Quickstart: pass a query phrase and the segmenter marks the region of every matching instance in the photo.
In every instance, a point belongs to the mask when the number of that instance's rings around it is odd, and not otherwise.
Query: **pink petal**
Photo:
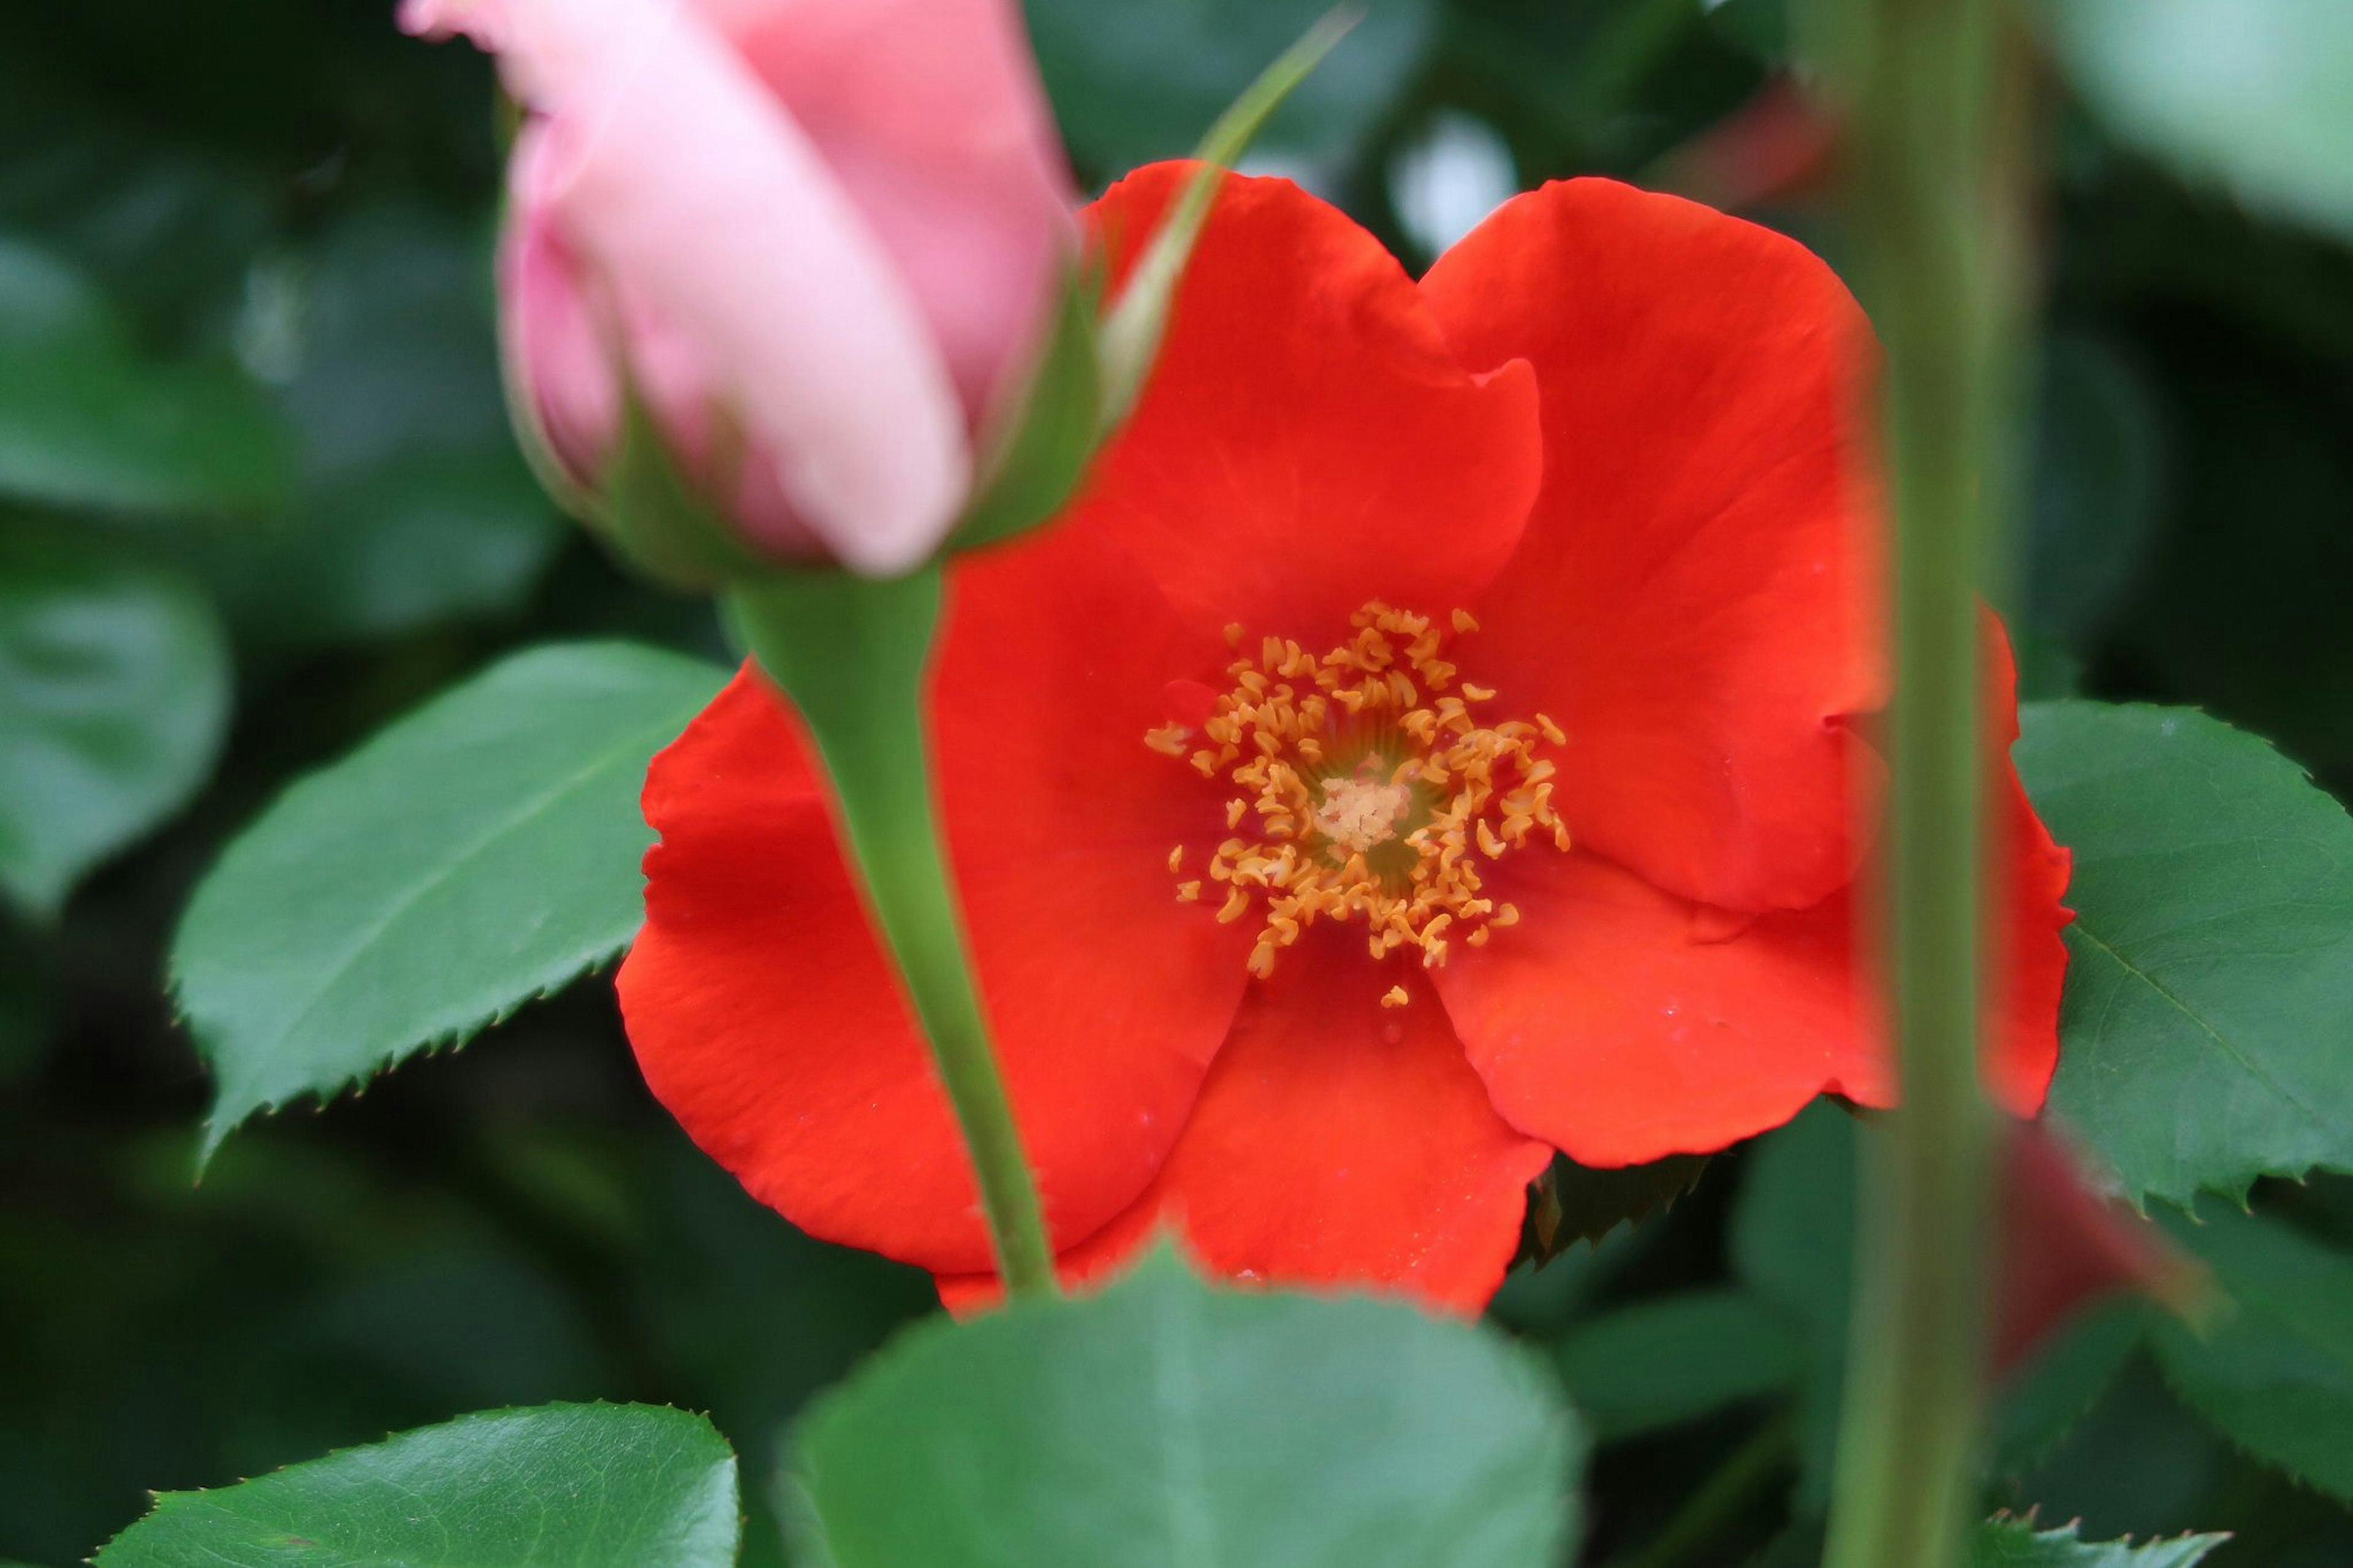
[[[899,265],[940,344],[973,424],[979,425],[1008,382],[1021,373],[1076,246],[1073,189],[1019,15],[1013,0],[695,0],[807,132],[850,200]]]
[[[785,514],[797,516],[846,563],[872,573],[901,571],[929,553],[960,511],[972,468],[965,419],[944,361],[906,283],[805,134],[696,9],[655,0],[503,0],[490,13],[458,0],[412,0],[404,21],[495,34],[512,90],[544,117],[546,210],[584,260],[612,284],[634,350],[650,308],[681,356],[711,375],[710,394],[744,425],[754,461],[770,462]]]

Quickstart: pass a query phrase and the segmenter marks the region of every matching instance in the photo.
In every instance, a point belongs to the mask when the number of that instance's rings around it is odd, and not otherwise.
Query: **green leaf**
[[[1827,1506],[1847,1350],[1850,1301],[1854,1271],[1853,1241],[1858,1131],[1854,1119],[1833,1102],[1817,1100],[1786,1127],[1761,1139],[1748,1161],[1746,1181],[1732,1213],[1730,1243],[1736,1274],[1752,1293],[1785,1311],[1799,1327],[1806,1362],[1798,1403],[1801,1509],[1817,1514]]]
[[[1039,64],[1074,160],[1099,177],[1153,161],[1186,155],[1212,120],[1282,51],[1331,9],[1331,0],[1028,0],[1027,11]],[[1345,49],[1303,89],[1269,129],[1268,145],[1295,158],[1325,159],[1345,155],[1371,132],[1405,88],[1434,28],[1430,0],[1371,0]]]
[[[2084,1542],[2074,1523],[2062,1530],[2038,1531],[2031,1520],[1999,1519],[1980,1524],[1971,1546],[1970,1568],[2192,1568],[2230,1538],[2227,1534],[2204,1534],[2134,1545],[2127,1542]]]
[[[182,578],[100,539],[24,525],[0,525],[0,891],[37,915],[52,915],[83,871],[162,821],[202,784],[211,768],[231,705],[228,652],[208,602]]]
[[[625,643],[546,646],[513,656],[385,729],[348,757],[300,782],[230,847],[199,888],[175,938],[172,965],[178,998],[216,1077],[216,1101],[204,1142],[206,1158],[245,1117],[302,1094],[329,1095],[421,1048],[464,1040],[487,1024],[619,952],[642,919],[638,862],[651,837],[637,803],[647,763],[715,692],[726,675],[705,662]]]
[[[1533,1255],[1545,1263],[1578,1241],[1597,1243],[1621,1224],[1635,1224],[1666,1209],[1694,1188],[1711,1161],[1706,1155],[1675,1155],[1641,1165],[1618,1168],[1588,1168],[1557,1156],[1540,1181],[1531,1213]]]
[[[62,263],[24,245],[0,240],[0,493],[55,505],[137,512],[174,510],[230,511],[264,510],[282,501],[291,481],[291,445],[282,422],[256,384],[233,366],[161,364],[142,354],[108,303]]]
[[[909,1332],[807,1416],[797,1438],[798,1541],[812,1560],[839,1568],[1013,1568],[1033,1564],[1116,1564],[1127,1568],[1546,1568],[1563,1561],[1572,1531],[1569,1499],[1582,1441],[1542,1373],[1504,1340],[1477,1326],[1424,1317],[1401,1302],[1213,1290],[1164,1253],[1099,1297],[1022,1306],[958,1327],[934,1321]]]
[[[2234,1308],[2203,1337],[2179,1322],[2161,1324],[2155,1338],[2159,1364],[2174,1392],[2243,1449],[2282,1467],[2344,1500],[2353,1501],[2353,1258],[2321,1244],[2280,1222],[2210,1205],[2200,1224],[2175,1226],[2175,1235],[2211,1268]]]
[[[2051,1105],[2138,1203],[2152,1195],[2186,1207],[2201,1189],[2240,1199],[2257,1176],[2353,1168],[2353,1076],[2343,1069],[2353,1034],[2353,819],[2263,742],[2189,710],[2066,702],[2028,705],[2015,757],[2040,814],[2075,860],[2068,899],[2079,916],[2065,934],[2072,959],[2062,1016],[2063,1049]]]
[[[2008,1375],[1998,1392],[1989,1425],[1993,1464],[2015,1472],[2039,1463],[2062,1443],[2114,1384],[2147,1335],[2151,1310],[2139,1300],[2113,1300],[2094,1304],[2067,1323],[2022,1366]]]
[[[97,1553],[95,1568],[730,1568],[740,1545],[736,1462],[725,1441],[701,1416],[655,1405],[558,1405],[468,1415],[214,1490],[163,1493],[151,1512]]]
[[[1793,1387],[1805,1371],[1808,1345],[1789,1315],[1745,1292],[1726,1289],[1650,1300],[1587,1321],[1574,1330],[1559,1347],[1560,1367],[1573,1400],[1600,1441],[1613,1441],[1666,1427]]]
[[[2040,10],[2047,36],[2079,90],[2110,127],[2170,162],[2190,179],[2216,179],[2252,205],[2353,236],[2353,169],[2343,154],[2353,139],[2353,7],[2301,0],[2045,0]]]

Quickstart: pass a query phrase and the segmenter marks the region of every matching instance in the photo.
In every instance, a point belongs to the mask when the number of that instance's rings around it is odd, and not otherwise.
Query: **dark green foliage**
[[[1818,1514],[1827,1503],[1841,1390],[1846,1363],[1850,1295],[1854,1269],[1852,1232],[1859,1129],[1852,1117],[1830,1103],[1817,1103],[1784,1130],[1767,1138],[1751,1156],[1746,1183],[1733,1214],[1729,1242],[1734,1270],[1748,1290],[1783,1312],[1794,1326],[1803,1351],[1802,1379],[1797,1399],[1801,1473],[1799,1500],[1803,1510]]]
[[[290,484],[290,440],[259,384],[234,365],[160,363],[142,356],[128,325],[90,283],[59,259],[0,233],[0,499],[125,512],[253,512],[280,501]]]
[[[2156,1337],[2158,1361],[2172,1389],[2242,1447],[2344,1500],[2353,1501],[2353,1256],[2321,1244],[2280,1223],[2208,1204],[2200,1225],[2176,1226],[2178,1234],[2212,1270],[2229,1302],[2211,1328],[2168,1323]]]
[[[1263,68],[1331,8],[1324,0],[1193,0],[1173,5],[1155,0],[1029,0],[1026,7],[1039,61],[1075,162],[1093,177],[1106,180],[1145,162],[1187,156],[1212,120],[1238,97]],[[1350,36],[1276,117],[1262,141],[1268,153],[1314,159],[1345,156],[1388,111],[1412,73],[1430,36],[1433,7],[1427,0],[1371,0]]]
[[[0,894],[35,915],[52,916],[81,873],[162,820],[201,784],[214,760],[228,715],[230,675],[227,643],[209,602],[182,574],[103,540],[0,517]]]
[[[1642,1165],[1610,1169],[1582,1166],[1557,1156],[1533,1190],[1524,1255],[1542,1265],[1580,1242],[1598,1244],[1620,1225],[1639,1222],[1668,1208],[1695,1187],[1710,1163],[1706,1156],[1678,1155]]]
[[[1737,1404],[1791,1390],[1808,1365],[1808,1348],[1794,1319],[1757,1298],[1736,1290],[1714,1290],[1651,1300],[1600,1315],[1578,1325],[1560,1342],[1561,1372],[1572,1397],[1601,1442],[1681,1424]]]

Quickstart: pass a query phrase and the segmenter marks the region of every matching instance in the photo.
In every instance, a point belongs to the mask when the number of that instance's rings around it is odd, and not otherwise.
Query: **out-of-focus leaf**
[[[2033,442],[2033,501],[2024,565],[2027,623],[2067,647],[2080,650],[2103,629],[2140,564],[2155,522],[2158,490],[2159,438],[2157,414],[2146,384],[2114,349],[2093,338],[2068,335],[2051,342],[2042,363]]]
[[[1801,1509],[1817,1513],[1827,1506],[1846,1352],[1853,1262],[1857,1133],[1853,1119],[1831,1103],[1819,1100],[1786,1127],[1765,1137],[1752,1157],[1732,1218],[1731,1247],[1736,1272],[1751,1292],[1786,1312],[1799,1328],[1806,1363],[1798,1405]]]
[[[2134,1544],[2129,1542],[2084,1542],[2073,1523],[2061,1530],[2040,1531],[2031,1520],[2000,1519],[1979,1525],[1972,1542],[1969,1568],[2193,1568],[2230,1538],[2227,1534],[2207,1534]]]
[[[229,711],[230,673],[224,638],[206,598],[179,576],[101,540],[20,524],[0,524],[0,890],[36,914],[52,914],[82,872],[166,817],[208,774]]]
[[[1488,1318],[1524,1337],[1552,1341],[1567,1331],[1618,1274],[1655,1244],[1659,1234],[1654,1228],[1620,1227],[1589,1247],[1572,1247],[1539,1266],[1514,1266],[1488,1307]],[[1540,1189],[1531,1189],[1531,1208],[1541,1201]],[[1524,1232],[1523,1257],[1527,1257],[1530,1240]]]
[[[292,1564],[465,1568],[732,1568],[740,1535],[735,1460],[725,1441],[701,1416],[659,1406],[583,1405],[477,1414],[288,1468],[273,1474],[214,1490],[161,1494],[153,1511],[97,1553],[97,1568],[289,1568]]]
[[[2214,1521],[2232,1469],[2232,1456],[2210,1426],[2168,1390],[2150,1356],[2136,1354],[2055,1448],[2021,1473],[1997,1474],[1987,1497],[2016,1514],[2036,1510],[2042,1518],[2079,1521],[2094,1537],[2117,1537],[2137,1532],[2179,1534]]]
[[[638,862],[650,838],[637,803],[647,763],[719,689],[725,673],[701,661],[623,643],[542,647],[512,657],[389,727],[350,756],[295,785],[229,848],[199,888],[174,942],[172,966],[178,998],[216,1079],[206,1154],[247,1116],[302,1094],[330,1095],[417,1050],[457,1041],[618,952],[642,919]]]
[[[302,645],[388,636],[449,618],[491,616],[511,610],[544,566],[557,536],[543,498],[527,471],[503,449],[464,452],[427,451],[321,480],[307,494],[301,518],[269,539],[207,542],[200,565],[246,634],[266,643]]]
[[[1560,1366],[1574,1402],[1599,1441],[1610,1441],[1651,1432],[1792,1387],[1804,1373],[1808,1349],[1796,1321],[1787,1313],[1739,1290],[1710,1290],[1647,1300],[1588,1321],[1576,1328],[1559,1347]]]
[[[1075,162],[1097,176],[1113,174],[1144,163],[1186,155],[1215,119],[1260,72],[1332,7],[1328,0],[1028,0],[1027,10],[1039,63]],[[1268,128],[1262,143],[1269,152],[1319,161],[1348,154],[1390,107],[1419,59],[1432,27],[1429,0],[1367,0],[1363,18],[1325,64],[1300,88]]]
[[[0,1089],[9,1088],[31,1077],[38,1068],[58,1029],[59,984],[50,955],[42,952],[40,942],[20,940],[0,946]]]
[[[2076,87],[2108,124],[2196,179],[2216,179],[2253,205],[2353,236],[2353,168],[2343,153],[2353,142],[2353,8],[2303,0],[2044,0],[2038,9],[2047,35]]]
[[[1742,1568],[1819,1568],[1823,1554],[1824,1532],[1819,1521],[1801,1521],[1793,1525],[1767,1544],[1762,1552],[1743,1563]]]
[[[2149,1307],[2136,1299],[2096,1303],[2057,1332],[2023,1365],[2010,1374],[1996,1394],[1989,1426],[1993,1461],[1998,1468],[2017,1471],[2038,1462],[2062,1442],[2114,1383],[2147,1335],[2150,1319]]]
[[[438,622],[512,611],[530,590],[564,536],[560,520],[532,478],[507,421],[497,354],[488,235],[422,213],[398,208],[366,210],[327,234],[285,277],[290,297],[283,402],[302,439],[303,477],[290,516],[266,539],[206,540],[194,560],[216,588],[241,636],[267,643],[303,645],[388,635]]]
[[[131,512],[256,510],[281,501],[291,481],[291,447],[283,423],[257,385],[233,366],[167,364],[141,353],[126,327],[86,281],[58,260],[26,246],[0,240],[0,493],[54,505]]]
[[[2353,1038],[2353,819],[2262,742],[2190,710],[2058,701],[2027,706],[2016,759],[2040,815],[2075,858],[2068,901],[2079,913],[2065,933],[2072,958],[2062,1018],[2063,1048],[2052,1106],[2138,1203],[2153,1195],[2187,1208],[2201,1190],[2239,1199],[2259,1175],[2353,1168],[2353,1077],[2344,1066]]]
[[[2155,1335],[2159,1362],[2173,1390],[2239,1446],[2339,1498],[2353,1501],[2353,1258],[2310,1238],[2282,1223],[2210,1204],[2199,1225],[2176,1225],[2175,1235],[2210,1267],[2236,1308],[2205,1333],[2168,1321]]]
[[[811,1559],[839,1568],[975,1568],[1047,1563],[1293,1568],[1545,1568],[1562,1561],[1573,1530],[1568,1498],[1581,1440],[1542,1373],[1509,1342],[1479,1327],[1426,1317],[1399,1302],[1212,1290],[1164,1255],[1094,1299],[1020,1306],[959,1327],[935,1322],[913,1331],[807,1415],[797,1439],[798,1541]]]
[[[1778,63],[1787,58],[1794,43],[1790,0],[1699,0],[1711,26],[1765,61]]]

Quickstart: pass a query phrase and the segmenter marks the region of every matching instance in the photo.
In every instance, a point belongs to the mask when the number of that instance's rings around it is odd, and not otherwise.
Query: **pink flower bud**
[[[1012,0],[405,0],[401,23],[415,33],[464,32],[499,57],[506,84],[529,114],[514,149],[501,281],[511,379],[522,414],[592,509],[604,492],[633,397],[649,416],[671,463],[743,543],[771,558],[831,557],[871,574],[902,571],[933,552],[964,509],[974,479],[974,436],[1025,380],[1077,245],[1069,180]]]

